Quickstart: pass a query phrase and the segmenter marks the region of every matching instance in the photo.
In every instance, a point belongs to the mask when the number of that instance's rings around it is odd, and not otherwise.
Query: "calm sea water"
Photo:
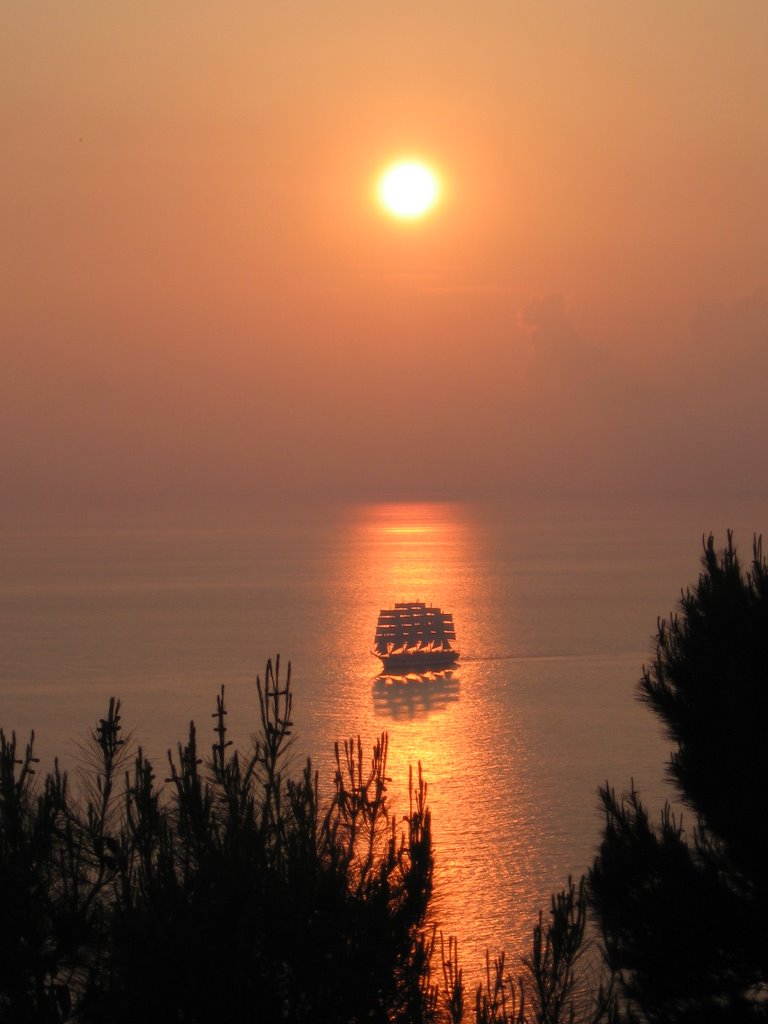
[[[642,501],[593,506],[583,500],[487,507],[444,504],[276,507],[244,521],[223,518],[213,526],[85,525],[6,529],[3,533],[0,591],[0,725],[24,735],[33,727],[44,768],[58,755],[67,767],[77,767],[77,746],[114,694],[122,698],[125,723],[164,773],[164,752],[184,737],[192,717],[205,744],[218,687],[226,685],[233,739],[243,747],[256,724],[255,676],[277,652],[292,663],[297,769],[311,753],[329,793],[334,740],[359,734],[368,745],[382,732],[389,732],[391,791],[399,809],[407,810],[408,767],[421,762],[429,787],[437,861],[436,919],[445,932],[459,935],[465,972],[475,977],[487,948],[524,953],[536,914],[552,890],[587,868],[600,837],[597,785],[607,779],[620,790],[633,781],[654,807],[672,794],[662,781],[668,747],[653,716],[634,699],[634,689],[650,650],[656,619],[672,610],[682,587],[697,578],[702,533],[734,527],[744,556],[765,519],[762,501]],[[378,663],[369,653],[379,608],[403,599],[422,599],[454,612],[462,655],[459,669],[449,679],[389,684],[377,677]]]

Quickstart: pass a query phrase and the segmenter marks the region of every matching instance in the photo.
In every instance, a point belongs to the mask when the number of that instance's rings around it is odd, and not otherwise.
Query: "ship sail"
[[[452,614],[444,612],[439,608],[416,601],[396,603],[393,608],[380,610],[375,635],[373,653],[382,660],[385,668],[409,667],[427,669],[444,666],[455,662],[459,657],[459,651],[451,644],[457,640]]]

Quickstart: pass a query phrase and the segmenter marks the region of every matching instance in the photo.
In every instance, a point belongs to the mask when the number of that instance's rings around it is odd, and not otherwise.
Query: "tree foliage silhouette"
[[[219,1022],[325,1020],[418,1021],[426,1005],[423,922],[431,893],[433,860],[425,785],[420,774],[411,788],[409,814],[398,820],[387,804],[387,738],[383,734],[368,759],[359,741],[337,746],[335,790],[327,806],[319,805],[317,778],[309,762],[296,780],[285,775],[285,756],[291,740],[291,677],[281,683],[278,666],[258,682],[261,722],[250,754],[244,759],[226,739],[224,692],[218,697],[211,757],[200,757],[195,726],[169,763],[168,794],[163,794],[141,749],[129,767],[117,700],[91,736],[91,766],[82,802],[71,798],[66,777],[56,769],[37,792],[31,743],[21,756],[15,740],[0,733],[0,1021],[18,1024],[37,1022]]]
[[[85,745],[81,789],[74,797],[58,766],[38,785],[32,739],[23,751],[0,730],[0,1024],[103,1024],[303,1021],[461,1024],[471,1012],[476,1024],[560,1024],[603,1019],[584,999],[581,959],[586,913],[584,886],[570,881],[533,928],[531,952],[517,975],[508,969],[503,952],[491,962],[469,1010],[455,937],[440,938],[440,968],[435,970],[436,928],[425,923],[434,880],[431,822],[421,770],[409,781],[409,813],[398,818],[388,804],[387,735],[382,735],[367,758],[359,740],[337,745],[334,787],[330,800],[322,803],[311,762],[296,778],[287,774],[286,759],[292,740],[290,672],[282,683],[278,664],[258,680],[259,730],[247,755],[232,751],[223,688],[214,713],[214,744],[203,758],[195,725],[169,761],[164,786],[140,748],[132,757],[122,727],[120,702],[114,698]]]
[[[620,1018],[657,1022],[755,1021],[768,1019],[768,746],[768,573],[760,540],[755,539],[751,569],[743,571],[729,531],[724,551],[717,553],[712,535],[704,542],[703,570],[696,586],[683,592],[678,613],[658,623],[655,658],[640,680],[640,697],[661,718],[674,745],[667,771],[681,799],[694,815],[694,828],[686,830],[683,819],[666,806],[654,827],[634,787],[620,797],[607,785],[600,791],[606,814],[604,838],[590,874],[591,899],[602,931],[606,960],[620,994]]]

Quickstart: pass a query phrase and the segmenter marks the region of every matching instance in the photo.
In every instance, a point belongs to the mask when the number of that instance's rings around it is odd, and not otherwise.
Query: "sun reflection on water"
[[[401,813],[407,806],[408,768],[421,762],[428,785],[436,853],[435,923],[448,934],[459,935],[467,978],[474,978],[483,963],[486,948],[505,945],[509,953],[520,952],[533,920],[528,878],[534,875],[534,851],[530,842],[531,799],[525,770],[526,754],[521,724],[511,716],[506,692],[498,687],[499,668],[485,658],[499,652],[499,643],[489,611],[496,604],[483,547],[473,520],[460,505],[440,503],[392,504],[361,506],[346,529],[342,587],[349,603],[339,618],[336,658],[342,665],[354,649],[357,686],[339,686],[334,718],[348,731],[351,723],[368,723],[369,739],[383,731],[389,732],[391,793]],[[461,659],[455,668],[439,673],[396,677],[379,674],[381,666],[370,654],[379,610],[401,601],[426,601],[454,614]]]

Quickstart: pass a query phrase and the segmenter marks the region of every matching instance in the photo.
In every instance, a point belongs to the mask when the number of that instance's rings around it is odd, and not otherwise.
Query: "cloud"
[[[737,372],[748,374],[755,370],[768,368],[768,304],[762,292],[755,292],[732,303],[712,302],[702,305],[693,313],[690,328],[689,352],[700,358],[703,365],[715,365],[722,369],[734,368]]]

